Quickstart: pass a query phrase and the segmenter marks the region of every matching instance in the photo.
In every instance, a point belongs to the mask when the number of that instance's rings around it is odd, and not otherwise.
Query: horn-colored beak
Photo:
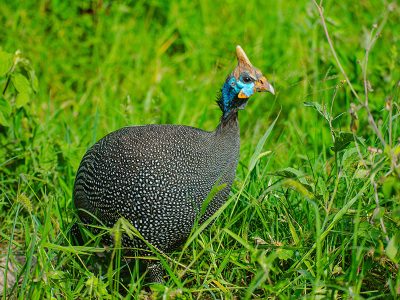
[[[273,86],[269,83],[265,77],[266,76],[261,76],[255,83],[255,90],[258,92],[269,92],[274,95],[275,95],[275,92]]]

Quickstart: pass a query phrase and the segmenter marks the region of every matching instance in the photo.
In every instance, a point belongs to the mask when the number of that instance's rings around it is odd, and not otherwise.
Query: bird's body
[[[170,251],[185,241],[200,211],[203,202],[214,186],[225,185],[214,197],[200,221],[204,221],[220,207],[228,196],[235,174],[239,154],[240,138],[236,116],[222,124],[213,133],[191,127],[178,125],[153,125],[126,127],[107,135],[88,150],[81,162],[76,179],[74,192],[75,206],[93,213],[107,226],[112,227],[120,217],[126,218],[152,244],[163,251]],[[138,239],[131,241],[125,241],[135,247],[143,245]]]
[[[79,210],[79,215],[83,223],[92,224],[95,218],[110,228],[122,217],[128,220],[139,232],[145,240],[165,252],[171,251],[185,242],[196,220],[202,223],[216,211],[227,199],[234,179],[239,157],[240,140],[238,118],[238,110],[244,108],[250,96],[259,91],[267,91],[274,92],[272,87],[258,69],[253,67],[242,49],[238,45],[237,49],[238,65],[224,83],[218,103],[222,111],[222,117],[215,131],[210,132],[191,127],[178,125],[151,125],[127,127],[116,131],[103,138],[90,148],[83,158],[76,177],[73,196],[75,205]],[[141,239],[124,237],[123,245],[138,248],[147,248]],[[160,264],[155,269],[149,268],[152,280],[161,281]],[[204,201],[213,189],[219,188],[204,210]]]

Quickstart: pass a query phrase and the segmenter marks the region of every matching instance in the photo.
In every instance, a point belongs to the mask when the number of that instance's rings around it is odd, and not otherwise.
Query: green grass
[[[278,95],[256,95],[240,115],[242,145],[237,177],[230,199],[217,214],[215,223],[209,229],[195,228],[185,247],[166,257],[155,253],[165,264],[169,278],[165,285],[152,287],[152,297],[191,299],[316,298],[400,298],[400,166],[399,80],[400,76],[400,6],[384,1],[359,1],[324,2],[325,21],[338,59],[359,99],[354,95],[329,46],[316,5],[307,1],[231,1],[209,2],[172,1],[94,2],[40,1],[3,1],[0,7],[0,76],[0,88],[5,91],[0,100],[0,268],[10,261],[17,270],[6,275],[10,278],[15,275],[14,283],[2,291],[2,296],[23,299],[61,298],[144,298],[146,284],[136,262],[126,265],[119,249],[103,250],[94,236],[94,242],[84,247],[72,247],[68,231],[75,218],[71,196],[76,169],[86,149],[107,133],[130,124],[166,123],[185,124],[213,131],[221,115],[214,100],[225,78],[235,65],[235,46],[240,43],[255,66],[259,67],[274,86]],[[17,52],[18,63],[12,72],[3,71],[7,58],[4,53]],[[365,49],[377,31],[378,37],[369,54],[365,69]],[[365,106],[364,74],[370,85],[368,92],[369,104]],[[261,139],[281,111],[271,134]],[[374,131],[368,120],[368,110],[378,127]],[[36,72],[38,86],[33,83],[31,69]],[[129,225],[121,223],[120,227],[130,231]]]

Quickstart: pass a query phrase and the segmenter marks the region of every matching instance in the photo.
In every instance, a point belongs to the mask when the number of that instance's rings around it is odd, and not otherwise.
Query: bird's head
[[[238,65],[227,78],[221,90],[221,95],[217,102],[223,113],[223,117],[227,117],[231,113],[245,107],[249,98],[256,92],[269,92],[274,94],[274,89],[261,72],[261,71],[254,67],[241,47],[237,45],[236,49],[236,53],[238,61]]]

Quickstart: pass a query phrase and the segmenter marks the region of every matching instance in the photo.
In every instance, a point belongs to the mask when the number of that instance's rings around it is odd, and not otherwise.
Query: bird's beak
[[[255,83],[255,91],[260,92],[269,92],[274,95],[275,95],[275,92],[273,86],[269,83],[265,77],[266,76],[261,76]]]

